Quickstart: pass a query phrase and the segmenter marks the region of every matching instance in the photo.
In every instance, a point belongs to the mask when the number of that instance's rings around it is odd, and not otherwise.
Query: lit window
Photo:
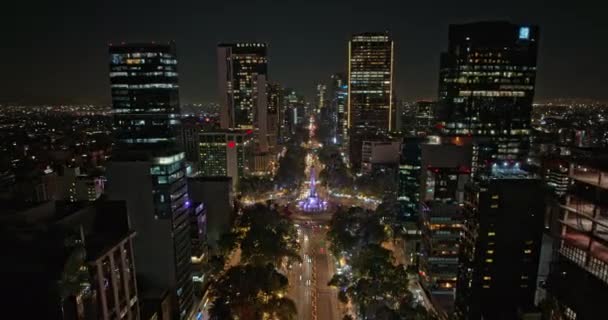
[[[497,234],[494,232],[488,232],[488,236],[494,236]]]
[[[491,276],[484,276],[483,279],[484,280],[488,281],[491,280]]]
[[[525,26],[521,26],[519,30],[519,39],[524,40],[528,40],[530,36],[530,28]]]
[[[486,259],[485,262],[488,263],[493,263],[493,259]]]

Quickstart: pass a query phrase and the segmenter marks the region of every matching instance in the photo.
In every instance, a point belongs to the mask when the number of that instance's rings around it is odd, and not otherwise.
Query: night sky
[[[0,103],[36,104],[41,103],[110,103],[107,44],[111,42],[132,41],[175,40],[177,44],[182,103],[212,102],[216,100],[216,43],[255,40],[269,43],[269,75],[271,79],[313,97],[315,84],[327,80],[331,73],[346,70],[347,42],[351,33],[389,30],[395,42],[396,91],[400,99],[436,98],[439,53],[446,48],[448,24],[500,19],[514,22],[541,25],[541,39],[536,100],[561,97],[608,100],[608,23],[599,1],[560,1],[568,4],[556,4],[551,1],[517,0],[487,1],[407,1],[356,0],[350,1],[172,1],[168,0],[126,1],[101,0],[61,1],[24,1],[3,4],[0,20],[0,32],[3,43],[0,53],[3,70],[0,77]]]

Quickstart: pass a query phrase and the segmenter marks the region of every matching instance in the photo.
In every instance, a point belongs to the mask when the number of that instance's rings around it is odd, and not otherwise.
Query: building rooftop
[[[188,177],[188,179],[190,179],[198,181],[205,181],[224,182],[228,182],[232,181],[232,177],[226,176],[195,176],[193,177]]]
[[[30,256],[32,251],[44,251],[43,247],[52,245],[49,241],[75,234],[83,235],[88,260],[93,260],[100,254],[126,237],[133,235],[133,232],[129,229],[126,205],[123,201],[70,202],[56,201],[38,204],[25,204],[21,206],[14,206],[10,212],[6,212],[0,217],[1,233],[4,238],[2,242],[6,245],[10,243],[15,244],[2,251],[8,256]],[[11,247],[18,248],[10,251]],[[45,257],[39,257],[35,259],[42,259]],[[60,239],[60,244],[64,241]]]
[[[519,179],[517,180],[526,179],[538,179],[538,176],[532,173],[526,171],[521,168],[519,163],[513,163],[506,162],[502,163],[495,163],[492,165],[491,174],[485,175],[481,179],[489,179],[493,180],[504,179]]]
[[[130,161],[154,161],[155,159],[174,156],[183,152],[179,150],[174,146],[170,147],[164,146],[145,146],[141,147],[137,146],[129,147],[112,153],[111,161],[121,162]]]

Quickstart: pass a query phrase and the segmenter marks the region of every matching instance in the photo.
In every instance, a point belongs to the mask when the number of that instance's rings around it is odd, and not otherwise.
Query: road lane
[[[337,320],[341,319],[337,297],[336,289],[326,286],[336,270],[332,258],[328,252],[326,237],[326,231],[323,225],[327,223],[331,217],[332,210],[324,213],[313,213],[309,214],[298,212],[295,203],[285,203],[293,213],[291,217],[295,223],[299,225],[300,254],[302,259],[302,265],[294,265],[289,273],[290,288],[288,294],[296,303],[298,310],[298,319],[303,320]],[[318,157],[312,149],[320,147],[314,136],[314,121],[311,121],[311,142],[307,145],[310,149],[307,156],[306,181],[310,181],[311,167],[315,167],[314,171],[317,179],[322,169]],[[301,189],[297,193],[301,199],[310,194],[309,185],[303,184]],[[329,194],[322,185],[317,184],[317,194],[324,197]]]

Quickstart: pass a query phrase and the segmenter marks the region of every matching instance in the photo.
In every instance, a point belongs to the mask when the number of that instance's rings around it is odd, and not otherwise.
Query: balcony
[[[571,229],[583,233],[587,234],[600,241],[608,243],[608,216],[606,208],[576,197],[574,196],[570,196],[565,205],[559,205],[563,210],[563,216],[561,223]]]
[[[570,171],[569,177],[575,180],[589,184],[604,189],[608,189],[608,173],[606,173],[596,169],[579,165],[572,165]]]

